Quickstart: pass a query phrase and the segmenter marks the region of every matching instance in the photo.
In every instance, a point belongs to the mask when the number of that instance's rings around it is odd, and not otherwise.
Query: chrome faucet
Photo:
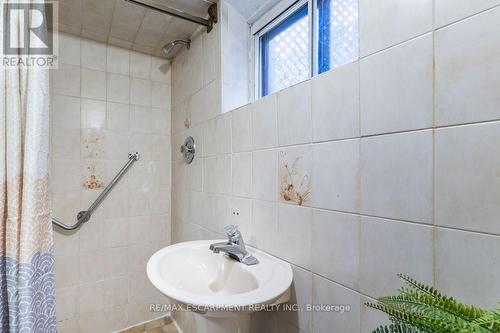
[[[223,228],[228,238],[227,242],[216,243],[210,245],[210,250],[216,253],[223,252],[228,254],[228,256],[244,264],[249,265],[253,265],[258,263],[257,259],[246,251],[245,245],[241,234],[236,225],[229,225]]]

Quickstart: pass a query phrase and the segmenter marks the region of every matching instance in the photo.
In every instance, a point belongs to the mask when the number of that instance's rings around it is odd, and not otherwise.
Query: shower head
[[[189,50],[191,42],[188,38],[188,40],[183,40],[179,39],[177,40],[171,41],[166,44],[165,45],[162,49],[163,52],[167,55],[172,52],[172,51],[176,45],[180,44],[181,45],[185,45]]]

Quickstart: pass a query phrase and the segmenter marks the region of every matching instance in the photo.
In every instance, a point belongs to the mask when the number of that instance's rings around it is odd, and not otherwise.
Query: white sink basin
[[[181,303],[203,307],[222,308],[230,306],[235,307],[247,308],[251,311],[251,306],[282,303],[288,301],[289,289],[293,277],[291,267],[288,263],[256,249],[247,246],[247,250],[259,260],[259,264],[248,266],[236,261],[221,253],[216,254],[209,250],[209,244],[220,242],[222,240],[202,240],[175,244],[162,249],[155,253],[147,263],[147,274],[153,285],[168,297]]]

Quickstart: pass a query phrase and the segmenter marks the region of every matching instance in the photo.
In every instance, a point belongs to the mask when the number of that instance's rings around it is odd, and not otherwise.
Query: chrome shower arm
[[[65,230],[71,231],[76,229],[80,227],[80,225],[86,222],[90,219],[93,212],[99,206],[109,193],[115,186],[125,174],[128,170],[140,157],[139,152],[129,153],[129,159],[127,162],[118,173],[105,188],[87,210],[81,211],[77,214],[77,222],[72,225],[68,225],[60,221],[55,218],[52,218],[52,223]]]

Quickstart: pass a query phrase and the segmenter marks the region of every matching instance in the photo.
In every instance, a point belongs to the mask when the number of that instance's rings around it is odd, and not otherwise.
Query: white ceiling
[[[161,50],[164,44],[174,39],[187,39],[201,26],[136,5],[123,0],[59,0],[59,30],[64,32],[107,43],[125,48],[158,56],[164,56]],[[175,8],[190,14],[206,18],[208,7],[214,1],[204,0],[154,0],[160,4]]]
[[[276,5],[276,4],[282,0],[225,0],[230,4],[246,19],[249,24],[253,23],[267,11]]]

